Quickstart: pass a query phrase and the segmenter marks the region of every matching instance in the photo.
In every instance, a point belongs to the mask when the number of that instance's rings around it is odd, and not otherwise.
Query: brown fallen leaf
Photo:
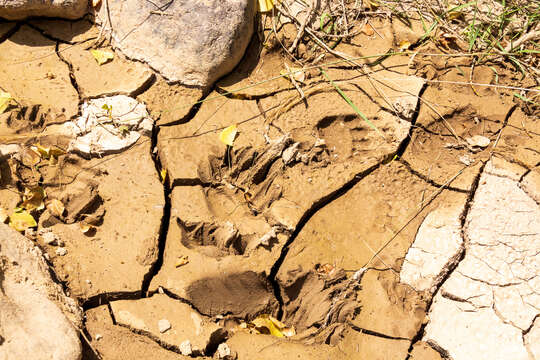
[[[57,217],[62,217],[65,210],[65,208],[63,204],[60,200],[56,199],[52,199],[50,203],[48,204],[47,209],[49,210],[51,214]]]
[[[80,230],[81,230],[83,234],[85,234],[95,229],[95,227],[89,224],[84,222],[80,222],[79,224]]]
[[[375,34],[373,27],[368,23],[367,23],[362,27],[361,32],[368,36],[371,36]]]
[[[27,188],[26,187],[23,196],[23,201],[21,207],[29,211],[36,209],[37,210],[41,210],[45,208],[44,200],[46,196],[45,190],[40,186],[35,187]]]
[[[187,255],[185,255],[180,257],[179,257],[175,264],[176,269],[177,268],[180,267],[189,263],[189,259]]]

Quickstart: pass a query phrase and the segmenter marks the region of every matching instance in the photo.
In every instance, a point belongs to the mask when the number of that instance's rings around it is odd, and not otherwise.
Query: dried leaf
[[[98,64],[98,65],[102,65],[108,62],[114,58],[114,53],[110,51],[102,50],[91,49],[90,51],[93,56]]]
[[[399,50],[403,51],[409,49],[409,48],[411,45],[411,43],[410,42],[406,40],[403,40],[399,42]]]
[[[23,232],[27,229],[32,227],[36,227],[37,223],[30,213],[19,208],[17,208],[14,213],[10,217],[9,226],[18,231]]]
[[[361,32],[368,36],[371,36],[375,34],[373,27],[368,23],[367,23],[362,27]]]
[[[219,140],[225,144],[229,146],[233,146],[234,141],[237,134],[237,126],[235,125],[231,125],[223,130],[220,134],[219,136]]]
[[[29,211],[36,209],[41,210],[45,208],[44,201],[46,194],[44,189],[40,186],[29,188],[25,188],[25,191],[23,195],[23,201],[21,205],[23,208]]]
[[[292,67],[287,70],[285,69],[281,70],[280,74],[285,76],[286,78],[290,78],[290,75],[287,74],[292,73],[293,78],[297,81],[302,82],[304,82],[305,78],[305,72],[300,68],[296,68]]]
[[[10,94],[6,92],[0,91],[0,114],[4,112],[6,110],[10,103],[13,99]]]
[[[81,231],[85,234],[94,229],[94,226],[91,225],[84,222],[80,222],[79,225]]]
[[[50,212],[53,215],[57,217],[62,217],[65,210],[65,208],[63,204],[60,200],[56,199],[54,199],[48,204],[47,208]]]
[[[287,328],[285,324],[280,321],[269,315],[263,314],[254,319],[251,323],[259,332],[264,333],[268,333],[274,336],[279,337],[289,337],[295,335],[295,331],[294,327]]]
[[[43,159],[48,159],[51,157],[57,157],[61,155],[65,154],[65,151],[59,148],[54,146],[50,147],[45,147],[38,143],[37,143],[30,147],[30,148],[33,152],[37,154]]]
[[[8,213],[7,212],[4,208],[0,207],[0,223],[5,223],[9,217]]]
[[[175,264],[176,269],[177,268],[180,267],[189,263],[189,260],[187,255],[183,255],[185,256],[178,257],[178,259]]]
[[[162,184],[163,182],[164,184],[167,178],[167,170],[165,169],[161,169],[160,174]]]
[[[261,12],[266,12],[271,11],[274,6],[274,0],[258,0],[258,11]]]

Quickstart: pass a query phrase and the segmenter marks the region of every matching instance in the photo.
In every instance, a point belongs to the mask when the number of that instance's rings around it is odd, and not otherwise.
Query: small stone
[[[318,147],[321,148],[326,147],[326,141],[324,139],[318,138],[315,143],[314,146],[314,147]]]
[[[265,246],[269,246],[271,240],[276,239],[277,236],[275,227],[273,227],[273,228],[260,238],[259,243]]]
[[[301,155],[300,159],[302,162],[303,163],[307,165],[309,162],[309,156],[308,154],[304,154],[302,155]]]
[[[469,166],[475,161],[472,159],[467,155],[464,155],[459,158],[459,161],[463,163],[464,165]]]
[[[97,340],[97,341],[103,338],[104,337],[100,334],[96,334],[95,336],[95,340]]]
[[[56,249],[55,253],[59,256],[65,256],[67,253],[67,249],[63,247],[60,247]]]
[[[187,356],[191,355],[192,353],[192,348],[191,344],[189,340],[186,340],[180,344],[179,348],[182,355]]]
[[[220,343],[217,349],[217,355],[218,359],[225,359],[231,355],[231,351],[229,347],[226,343]]]
[[[169,321],[165,319],[160,319],[158,323],[158,328],[161,334],[167,331],[171,328],[171,325]]]
[[[297,154],[299,150],[299,143],[294,143],[294,144],[283,151],[282,156],[283,161],[285,165],[291,164],[290,163],[294,160],[295,160]]]
[[[63,245],[61,241],[59,239],[57,235],[50,231],[49,231],[41,234],[41,237],[45,243],[45,244],[49,245],[56,246],[56,245],[61,246]]]
[[[36,238],[36,230],[32,228],[27,228],[29,229],[26,229],[24,234],[28,239],[35,240]]]
[[[469,145],[470,150],[474,152],[479,151],[482,149],[486,148],[490,143],[490,139],[484,136],[479,135],[475,135],[475,136],[465,139]]]

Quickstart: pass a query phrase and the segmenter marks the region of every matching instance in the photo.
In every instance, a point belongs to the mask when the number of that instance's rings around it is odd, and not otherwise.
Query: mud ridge
[[[144,276],[141,287],[141,291],[142,297],[147,297],[148,288],[154,276],[158,273],[162,266],[166,240],[169,228],[171,205],[170,195],[172,190],[168,184],[167,179],[163,179],[163,187],[165,204],[164,204],[158,240],[158,256],[156,260],[152,265],[148,273]],[[156,148],[158,136],[160,129],[155,125],[152,132],[150,152],[156,169],[156,176],[159,176],[162,166],[158,155],[153,153],[153,149]]]
[[[276,300],[278,301],[279,306],[277,315],[277,319],[281,319],[283,315],[283,305],[284,305],[279,283],[276,278],[280,268],[284,261],[289,251],[291,245],[307,223],[318,211],[345,194],[364,178],[372,173],[388,160],[392,158],[395,154],[390,154],[388,157],[379,163],[356,175],[339,189],[318,200],[311,208],[307,210],[299,221],[296,227],[282,249],[279,257],[273,265],[268,276],[268,280],[272,286]]]
[[[467,239],[464,232],[464,229],[467,217],[472,206],[472,202],[476,193],[483,171],[487,163],[483,162],[478,171],[471,186],[471,189],[465,203],[464,209],[460,217],[461,235],[463,241],[463,245],[458,260],[449,265],[451,266],[439,283],[438,283],[434,292],[426,305],[427,313],[428,315],[434,298],[448,278],[450,277],[461,261],[465,258],[466,252]],[[408,350],[408,355],[405,360],[409,360],[413,347],[417,342],[421,341],[424,335],[425,329],[429,322],[425,322],[418,331],[411,341],[411,344]],[[440,353],[443,359],[450,359],[448,352],[436,344],[428,344],[435,350]]]

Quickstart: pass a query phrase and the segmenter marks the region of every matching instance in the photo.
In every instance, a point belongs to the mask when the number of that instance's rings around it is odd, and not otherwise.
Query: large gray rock
[[[81,346],[75,326],[82,326],[82,313],[73,300],[66,296],[59,285],[53,282],[48,267],[43,258],[41,252],[30,240],[3,224],[0,225],[0,359],[39,359],[70,360],[81,359],[82,353]]]
[[[57,17],[71,19],[81,18],[86,12],[88,7],[88,0],[54,0],[50,1],[36,0],[0,0],[0,17],[1,17],[11,20],[16,20],[23,19],[34,16]]]
[[[112,31],[112,41],[114,46],[119,49],[128,57],[146,62],[170,81],[178,81],[184,84],[207,87],[220,77],[230,72],[242,57],[253,32],[255,2],[250,0],[235,0],[173,1],[120,0],[108,2],[108,6],[102,6],[98,17],[104,27]]]

